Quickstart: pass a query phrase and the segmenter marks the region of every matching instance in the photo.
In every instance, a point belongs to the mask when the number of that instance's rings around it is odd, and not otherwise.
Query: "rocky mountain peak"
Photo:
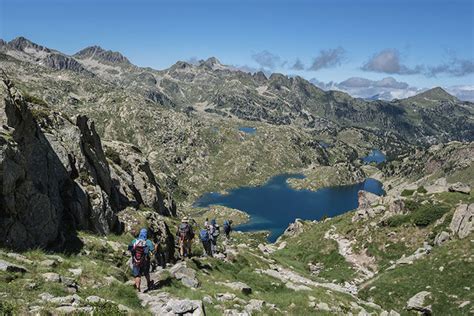
[[[201,63],[198,65],[204,67],[211,69],[212,70],[223,69],[227,68],[215,57],[211,57],[204,61],[199,62]]]
[[[430,89],[412,97],[407,99],[419,101],[442,102],[458,102],[459,100],[455,97],[450,94],[440,87],[437,87]]]
[[[259,71],[255,73],[254,72],[253,77],[259,82],[264,82],[268,80],[268,79],[264,73],[265,72]]]
[[[100,62],[115,64],[131,64],[129,60],[119,52],[104,49],[99,46],[95,45],[83,49],[75,54],[74,53],[74,57],[81,59],[92,59],[96,60]]]
[[[23,51],[28,48],[33,49],[39,51],[43,51],[50,52],[51,50],[43,46],[37,44],[29,40],[24,37],[20,36],[8,42],[8,44],[11,48],[16,50]]]

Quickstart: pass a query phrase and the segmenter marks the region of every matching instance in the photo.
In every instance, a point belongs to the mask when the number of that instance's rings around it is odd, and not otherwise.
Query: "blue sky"
[[[474,85],[474,1],[407,0],[391,1],[371,0],[353,1],[337,0],[330,1],[276,0],[167,1],[119,0],[112,1],[44,0],[0,0],[0,37],[8,41],[22,35],[35,42],[71,54],[89,45],[97,44],[105,48],[120,51],[135,64],[160,69],[168,67],[178,60],[200,59],[215,56],[224,63],[252,69],[264,68],[269,71],[297,74],[309,79],[314,78],[324,82],[332,81],[339,82],[354,76],[377,80],[390,76],[416,87]],[[302,62],[294,67],[297,59]]]

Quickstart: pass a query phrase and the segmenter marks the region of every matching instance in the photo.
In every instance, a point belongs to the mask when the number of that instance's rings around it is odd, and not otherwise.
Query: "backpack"
[[[213,226],[214,228],[212,232],[212,236],[214,237],[218,237],[220,235],[220,231],[218,226]]]
[[[226,220],[224,223],[224,230],[225,232],[229,232],[231,231],[231,227],[230,222]]]
[[[200,232],[200,237],[201,241],[205,242],[209,241],[210,238],[209,233],[207,229],[202,229]]]
[[[179,227],[179,235],[182,240],[186,240],[191,239],[191,229],[190,225],[186,223],[181,223]]]
[[[134,266],[141,266],[145,263],[147,259],[148,249],[147,250],[146,240],[139,239],[138,238],[133,245],[133,257],[132,261]]]

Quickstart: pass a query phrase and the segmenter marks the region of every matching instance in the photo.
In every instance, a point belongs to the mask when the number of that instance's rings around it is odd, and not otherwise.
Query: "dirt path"
[[[373,257],[368,256],[365,252],[357,254],[353,252],[352,248],[353,240],[352,241],[338,234],[334,225],[325,233],[325,238],[333,240],[337,242],[338,246],[339,254],[343,256],[349,264],[350,263],[359,273],[359,278],[355,279],[356,284],[362,283],[375,276],[376,272],[372,272],[377,269],[376,268]]]

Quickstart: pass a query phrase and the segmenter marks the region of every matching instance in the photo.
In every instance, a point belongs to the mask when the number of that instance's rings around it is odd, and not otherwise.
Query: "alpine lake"
[[[205,194],[196,201],[194,207],[207,207],[211,205],[220,205],[244,211],[250,215],[250,221],[234,228],[243,232],[263,230],[271,232],[267,240],[273,243],[296,218],[307,220],[319,220],[325,217],[333,217],[358,208],[358,190],[364,190],[379,195],[384,195],[382,183],[374,179],[369,178],[358,184],[322,188],[316,191],[294,189],[288,185],[287,178],[304,178],[303,174],[281,174],[272,178],[264,185],[253,187],[242,187],[231,190],[227,194],[222,194],[213,192]]]

